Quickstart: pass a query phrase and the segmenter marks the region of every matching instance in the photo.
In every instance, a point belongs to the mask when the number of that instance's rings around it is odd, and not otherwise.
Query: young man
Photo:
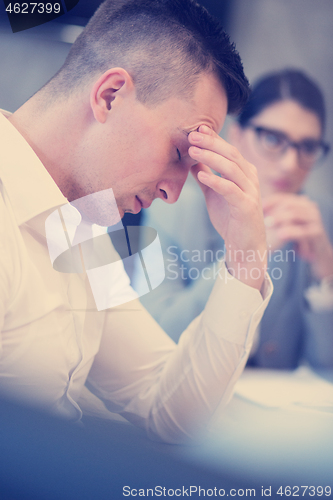
[[[1,350],[0,376],[2,392],[75,419],[82,415],[77,402],[84,382],[112,409],[166,441],[175,442],[191,435],[207,422],[218,405],[230,398],[233,386],[245,364],[255,330],[270,297],[270,284],[265,278],[265,235],[256,170],[237,151],[218,136],[226,115],[243,105],[248,95],[248,84],[238,55],[228,38],[206,11],[190,0],[151,0],[116,2],[108,0],[99,9],[73,47],[64,65],[52,80],[11,116],[1,116],[1,220],[0,302]],[[230,248],[229,259],[219,272],[219,277],[203,314],[191,324],[177,347],[135,299],[124,271],[118,269],[109,281],[117,307],[97,310],[92,294],[90,269],[67,272],[52,266],[50,255],[59,255],[59,249],[50,245],[50,221],[58,220],[70,245],[88,239],[79,235],[94,223],[104,226],[116,224],[126,211],[135,213],[158,197],[169,203],[176,202],[190,169],[202,187],[212,222]],[[257,258],[245,259],[248,251]],[[211,173],[211,168],[220,173],[220,178]],[[82,247],[77,253],[84,259]]]

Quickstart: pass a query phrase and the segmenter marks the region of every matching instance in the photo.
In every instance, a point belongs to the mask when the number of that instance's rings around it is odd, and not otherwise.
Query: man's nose
[[[176,202],[178,199],[184,184],[188,175],[188,170],[180,175],[171,179],[160,181],[157,186],[158,196],[160,198],[166,202],[171,204]]]

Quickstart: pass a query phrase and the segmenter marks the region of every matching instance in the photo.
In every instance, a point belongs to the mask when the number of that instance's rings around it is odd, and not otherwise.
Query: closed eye
[[[181,161],[182,157],[181,159],[181,154],[178,148],[177,149],[177,153],[179,161]]]

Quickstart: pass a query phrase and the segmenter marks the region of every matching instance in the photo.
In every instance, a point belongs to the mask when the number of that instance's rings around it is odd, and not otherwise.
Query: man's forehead
[[[214,73],[210,72],[208,73],[204,73],[199,80],[196,90],[195,101],[197,106],[198,118],[202,118],[202,123],[197,125],[205,124],[215,132],[219,133],[223,126],[227,114],[228,106],[228,99],[226,90],[224,86]]]
[[[194,93],[190,99],[185,99],[174,96],[163,102],[160,106],[156,108],[157,117],[163,122],[167,122],[172,129],[183,135],[187,136],[192,132],[197,130],[201,125],[205,125],[218,134],[221,130],[227,114],[228,102],[226,93],[223,87],[213,74],[204,74],[199,79],[195,89]]]

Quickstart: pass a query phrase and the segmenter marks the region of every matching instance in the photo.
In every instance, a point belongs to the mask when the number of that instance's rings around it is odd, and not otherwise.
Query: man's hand
[[[263,206],[265,218],[267,222],[267,239],[271,249],[274,250],[280,248],[290,241],[295,243],[296,250],[301,258],[311,263],[311,268],[314,278],[318,279],[322,279],[333,274],[333,248],[330,242],[324,227],[319,209],[315,203],[305,196],[287,193],[278,193],[268,197],[263,200]]]
[[[243,282],[258,289],[262,286],[267,265],[267,253],[266,240],[257,174],[255,167],[244,159],[235,147],[231,146],[208,127],[203,125],[195,132],[189,133],[189,141],[192,145],[189,149],[189,156],[199,163],[192,170],[193,175],[197,178],[205,196],[208,211],[213,225],[225,241],[226,253],[226,262],[229,272]],[[220,176],[215,175],[211,170],[218,172]]]

